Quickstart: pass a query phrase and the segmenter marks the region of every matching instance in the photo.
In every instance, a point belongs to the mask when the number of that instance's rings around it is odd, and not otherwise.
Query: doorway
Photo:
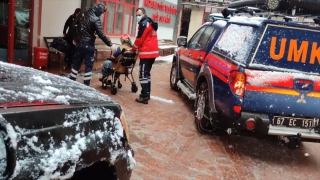
[[[7,57],[8,39],[8,0],[0,0],[0,61],[2,61],[6,62],[7,61]]]
[[[31,32],[30,31],[30,15],[32,3],[30,2],[33,0],[0,0],[0,61],[8,62],[16,64],[28,64],[31,60],[29,54],[30,49],[31,45],[30,36]]]
[[[183,5],[183,10],[181,20],[181,25],[180,36],[184,36],[188,37],[189,26],[190,22],[191,10],[191,5]]]

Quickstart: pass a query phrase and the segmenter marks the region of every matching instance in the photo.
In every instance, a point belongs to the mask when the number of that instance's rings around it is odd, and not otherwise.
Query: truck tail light
[[[232,91],[232,92],[238,96],[243,97],[244,95],[245,88],[246,78],[245,74],[242,72],[235,71],[231,71],[230,73],[229,80],[229,84]]]

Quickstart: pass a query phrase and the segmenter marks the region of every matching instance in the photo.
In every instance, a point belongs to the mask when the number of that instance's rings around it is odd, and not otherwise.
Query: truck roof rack
[[[221,12],[224,17],[228,17],[230,15],[232,16],[237,15],[241,15],[241,14],[254,16],[265,17],[268,19],[270,19],[273,17],[284,17],[282,18],[286,21],[284,22],[290,22],[299,17],[307,17],[312,18],[315,24],[320,25],[320,17],[309,14],[302,14],[294,16],[289,16],[284,14],[271,12],[271,11],[262,10],[262,9],[256,7],[244,6],[245,7],[235,8],[226,8],[221,11]]]

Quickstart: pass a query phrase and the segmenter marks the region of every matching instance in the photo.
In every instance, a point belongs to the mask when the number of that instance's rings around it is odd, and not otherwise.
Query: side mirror
[[[187,37],[183,36],[179,36],[177,39],[177,43],[178,47],[182,47],[180,46],[185,47],[187,46]]]

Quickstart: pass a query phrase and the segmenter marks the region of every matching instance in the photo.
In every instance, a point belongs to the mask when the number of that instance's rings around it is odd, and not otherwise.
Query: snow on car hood
[[[22,103],[34,103],[36,102],[49,103],[66,104],[83,102],[84,103],[101,101],[110,102],[114,102],[112,99],[105,95],[92,88],[71,80],[68,78],[37,70],[32,68],[1,62],[0,63],[0,106],[13,106],[13,104]]]
[[[72,177],[77,168],[84,168],[88,166],[81,157],[82,153],[86,151],[93,143],[99,149],[107,148],[110,155],[109,159],[104,158],[99,160],[108,160],[112,166],[118,160],[116,159],[123,158],[127,159],[127,169],[132,170],[136,163],[135,159],[132,156],[131,152],[123,148],[121,138],[124,137],[122,125],[120,119],[115,116],[114,112],[108,109],[95,107],[97,108],[90,107],[81,111],[75,112],[66,116],[63,125],[66,128],[74,126],[77,132],[75,136],[67,136],[58,143],[54,141],[54,138],[48,133],[51,137],[49,147],[47,148],[42,144],[39,145],[39,140],[37,136],[31,135],[30,130],[17,126],[13,127],[9,124],[7,124],[8,133],[7,135],[11,140],[11,144],[17,152],[17,157],[15,170],[11,179],[27,178],[21,174],[28,172],[30,176],[28,178],[41,180],[54,179],[68,179]],[[102,118],[109,119],[104,122],[100,130],[91,131],[86,133],[84,127],[79,126],[79,124],[91,121],[96,121]],[[55,170],[62,168],[67,162],[70,165],[68,170],[64,173]],[[22,146],[19,146],[19,141],[24,141],[26,145]],[[0,113],[0,121],[6,121],[4,117]],[[29,173],[31,169],[33,173]]]

